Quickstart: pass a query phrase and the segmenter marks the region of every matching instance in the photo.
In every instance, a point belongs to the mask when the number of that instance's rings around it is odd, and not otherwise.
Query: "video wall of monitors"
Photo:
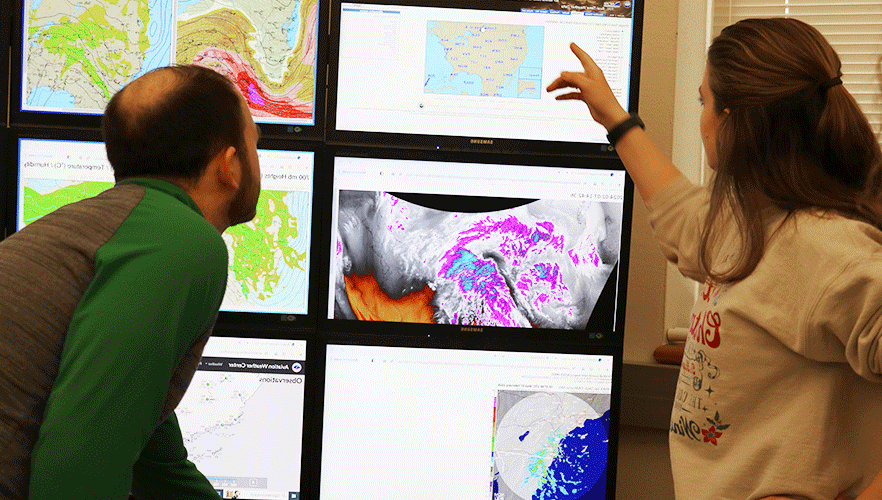
[[[637,112],[643,1],[409,0],[193,0],[109,1],[14,0],[0,4],[0,70],[3,76],[3,118],[0,130],[0,239],[22,230],[52,210],[113,188],[114,178],[100,134],[101,115],[110,96],[148,70],[173,64],[203,64],[229,77],[241,91],[263,136],[257,144],[262,186],[254,219],[224,231],[229,257],[227,288],[214,331],[188,392],[176,411],[190,457],[223,498],[337,500],[369,493],[384,498],[530,499],[535,498],[613,499],[633,185],[602,131],[580,103],[558,102],[544,89],[562,71],[580,68],[567,45],[575,41],[599,62],[625,108]]]

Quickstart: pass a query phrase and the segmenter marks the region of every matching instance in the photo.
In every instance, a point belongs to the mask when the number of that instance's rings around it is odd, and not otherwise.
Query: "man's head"
[[[201,179],[210,163],[219,158],[230,148],[235,148],[235,159],[242,168],[238,188],[227,209],[230,225],[250,220],[253,216],[260,185],[255,146],[258,134],[245,101],[233,83],[225,77],[207,68],[192,65],[167,67],[151,71],[130,83],[113,97],[104,112],[102,130],[108,157],[117,181],[133,177],[153,177],[166,179],[186,185],[194,185]]]

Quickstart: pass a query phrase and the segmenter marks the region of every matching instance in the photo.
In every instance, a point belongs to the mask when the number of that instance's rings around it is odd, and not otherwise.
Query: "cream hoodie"
[[[800,213],[786,219],[784,211],[770,210],[766,215],[768,241],[764,257],[751,275],[735,283],[718,285],[705,280],[697,261],[702,216],[707,212],[707,190],[680,177],[647,203],[653,228],[665,256],[686,276],[704,284],[692,312],[690,331],[676,391],[669,436],[676,497],[681,500],[742,500],[782,494],[796,499],[833,500],[842,490],[857,496],[882,468],[882,231],[868,224],[835,215]],[[733,228],[715,256],[713,266],[725,266],[738,249]]]

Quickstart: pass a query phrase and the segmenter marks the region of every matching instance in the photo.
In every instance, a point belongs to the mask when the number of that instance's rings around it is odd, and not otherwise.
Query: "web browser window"
[[[631,79],[633,23],[631,2],[616,2],[620,6],[590,11],[517,8],[526,2],[499,1],[473,9],[391,3],[342,3],[340,15],[335,130],[344,131],[597,143],[607,143],[605,128],[585,118],[584,106],[560,104],[544,89],[565,70],[573,71],[581,68],[568,47],[572,41],[582,46],[602,68],[617,98],[628,110]]]
[[[301,466],[306,365],[306,341],[224,337],[210,337],[195,375],[183,399],[175,411],[179,421],[188,457],[209,480],[223,498],[266,500],[299,500],[301,493]]]
[[[331,344],[327,346],[325,378],[320,495],[321,500],[352,499],[366,492],[377,498],[468,499],[506,500],[560,497],[555,493],[566,492],[563,498],[606,499],[609,422],[612,402],[613,357],[606,355],[436,349]]]
[[[546,166],[449,162],[339,156],[334,158],[329,287],[327,298],[328,319],[574,330],[585,330],[608,281],[618,282],[626,176],[623,170],[587,169]],[[616,291],[602,306],[606,321],[596,332],[614,333],[619,304]]]
[[[221,307],[222,311],[289,314],[304,314],[308,313],[312,232],[313,179],[315,152],[261,149],[258,153],[262,177],[256,216],[252,221],[228,228],[222,235],[227,245],[230,259],[226,293]],[[115,179],[102,142],[19,138],[18,143],[17,230],[62,206],[94,196],[114,186]]]
[[[260,149],[258,153],[261,173],[261,190],[255,217],[250,221],[227,229],[222,235],[229,249],[230,265],[226,292],[220,309],[224,311],[286,314],[307,314],[309,303],[313,200],[313,178],[315,166],[314,152]]]

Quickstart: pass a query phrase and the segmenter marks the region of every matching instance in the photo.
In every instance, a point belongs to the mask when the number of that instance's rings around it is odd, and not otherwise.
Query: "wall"
[[[674,498],[674,494],[667,440],[666,417],[669,413],[678,367],[658,366],[652,358],[652,351],[665,340],[664,333],[668,328],[687,325],[690,307],[695,295],[695,286],[680,276],[676,269],[666,263],[653,239],[642,200],[635,194],[632,228],[624,349],[625,371],[623,378],[622,424],[620,433],[616,498],[666,500]],[[702,150],[699,138],[697,90],[702,75],[706,42],[707,2],[694,0],[645,0],[639,111],[647,126],[647,132],[659,148],[694,182],[702,182]]]
[[[652,363],[652,350],[661,343],[664,337],[666,263],[653,238],[642,199],[635,193],[632,227],[625,332],[624,354],[626,362]],[[676,55],[678,0],[645,0],[644,13],[639,112],[645,123],[647,132],[659,148],[669,156],[672,152],[675,81],[671,68],[676,67]]]

